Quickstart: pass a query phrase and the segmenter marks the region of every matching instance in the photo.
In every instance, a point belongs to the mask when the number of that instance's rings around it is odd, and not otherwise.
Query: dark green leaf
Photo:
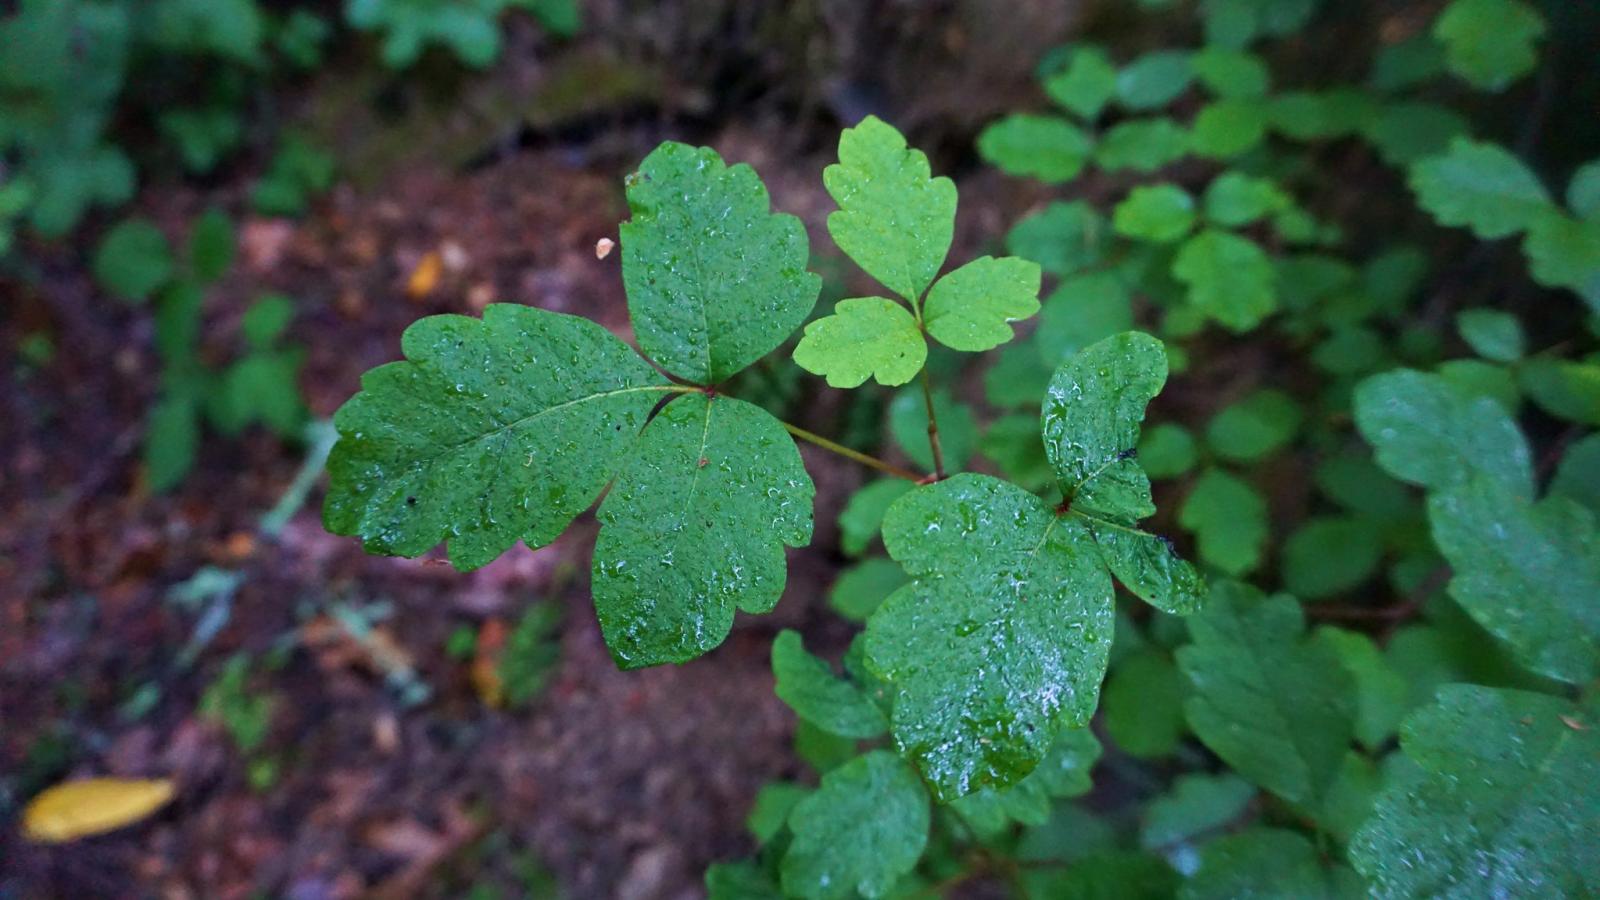
[[[781,869],[784,894],[807,898],[883,897],[900,877],[912,870],[926,846],[930,819],[928,798],[914,771],[894,754],[881,750],[868,753],[823,776],[820,788],[797,803],[788,819],[794,838],[783,858]]]
[[[1301,900],[1333,900],[1363,896],[1360,879],[1347,869],[1325,867],[1317,848],[1304,836],[1295,832],[1272,828],[1255,828],[1218,839],[1202,848],[1199,868],[1178,893],[1181,900],[1232,900],[1236,898],[1279,897]]]
[[[1104,728],[1116,745],[1131,756],[1143,758],[1164,757],[1175,751],[1186,729],[1183,710],[1184,682],[1171,660],[1163,652],[1145,651],[1125,658],[1113,668],[1104,688],[1102,704]]]
[[[1202,561],[1230,575],[1242,575],[1254,570],[1260,563],[1267,536],[1267,512],[1265,500],[1251,485],[1220,469],[1211,468],[1201,474],[1179,511],[1179,522],[1182,527],[1195,533],[1198,540],[1198,555]]]
[[[128,302],[142,303],[171,277],[173,266],[171,249],[163,233],[149,220],[135,218],[122,221],[107,232],[96,249],[93,261],[93,273],[100,286],[110,294]]]
[[[1498,145],[1459,138],[1452,142],[1447,153],[1420,161],[1411,168],[1409,182],[1421,206],[1443,225],[1468,228],[1480,238],[1494,240],[1526,229],[1551,207],[1551,199],[1537,177],[1517,157]]]
[[[1502,406],[1486,398],[1473,398],[1440,376],[1403,369],[1368,378],[1357,387],[1354,397],[1354,419],[1363,436],[1373,445],[1378,464],[1397,478],[1435,490],[1465,483],[1478,473],[1497,481],[1518,497],[1531,498],[1533,481],[1529,446]]]
[[[1532,70],[1537,62],[1536,44],[1546,30],[1545,22],[1536,10],[1521,0],[1453,0],[1434,23],[1433,36],[1444,46],[1447,64],[1451,72],[1477,88],[1498,92]]]
[[[881,711],[858,688],[836,676],[828,664],[805,650],[800,635],[786,628],[774,641],[771,654],[777,696],[802,718],[827,731],[845,737],[864,739],[876,738],[887,730]]]
[[[882,479],[867,485],[852,495],[839,515],[839,522],[841,546],[845,553],[852,556],[860,556],[878,536],[884,514],[890,505],[913,486],[911,482],[901,479]]]
[[[885,599],[910,580],[899,565],[888,559],[876,557],[864,560],[840,574],[829,594],[829,605],[846,620],[864,622]]]

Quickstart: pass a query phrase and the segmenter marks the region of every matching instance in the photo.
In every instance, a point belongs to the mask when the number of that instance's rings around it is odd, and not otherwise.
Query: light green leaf
[[[924,322],[929,335],[952,349],[971,352],[988,350],[1007,342],[1014,336],[1010,323],[1028,318],[1038,312],[1041,271],[1038,264],[1018,257],[994,258],[985,255],[941,277],[929,291],[924,307]]]
[[[891,507],[884,523],[885,544],[914,580],[885,601],[867,624],[866,647],[868,666],[897,690],[891,723],[897,747],[916,763],[938,798],[947,801],[981,788],[1012,786],[1035,769],[1062,728],[1083,726],[1092,714],[1108,658],[1113,618],[1112,585],[1079,519],[1060,516],[1038,497],[992,477],[964,474],[912,491]]]
[[[773,642],[771,655],[777,696],[802,718],[831,733],[857,739],[870,739],[883,734],[888,729],[882,713],[860,689],[838,677],[826,662],[806,651],[799,633],[785,628]]]
[[[888,559],[873,556],[840,573],[829,594],[829,605],[848,621],[865,622],[884,600],[910,580],[899,565]]]
[[[749,165],[726,166],[715,151],[667,141],[654,150],[628,179],[627,196],[632,218],[620,226],[624,278],[633,328],[641,349],[664,369],[684,379],[707,385],[726,380],[777,347],[809,316],[820,290],[821,277],[806,271],[810,251],[803,225],[792,215],[771,213],[767,190]]]
[[[1163,652],[1143,651],[1120,661],[1113,669],[1105,685],[1102,702],[1103,722],[1107,734],[1125,753],[1138,758],[1160,758],[1175,751],[1186,729],[1182,704],[1186,686],[1175,665]]]
[[[808,323],[793,355],[796,364],[810,372],[824,376],[832,388],[855,388],[871,378],[886,386],[902,385],[913,379],[925,363],[927,351],[926,342],[911,312],[898,302],[884,298],[873,297],[841,300],[836,304],[834,314]]]
[[[171,277],[174,266],[170,247],[163,233],[150,221],[140,218],[131,218],[121,222],[107,231],[96,249],[92,264],[93,273],[98,284],[110,294],[130,303],[142,303]]]
[[[1314,639],[1328,645],[1339,658],[1354,680],[1356,695],[1356,737],[1369,751],[1378,752],[1395,733],[1401,720],[1409,708],[1409,684],[1407,679],[1391,665],[1370,637],[1361,633],[1324,625],[1316,631]]]
[[[929,438],[927,404],[921,388],[904,388],[891,402],[889,412],[889,426],[892,436],[911,461],[926,471],[933,472],[934,464]],[[978,427],[970,408],[953,400],[945,388],[936,388],[933,393],[934,416],[938,424],[943,460],[947,471],[957,471],[965,467],[978,442]]]
[[[1167,118],[1129,120],[1119,123],[1107,131],[1095,153],[1095,160],[1100,167],[1109,171],[1127,169],[1139,172],[1152,172],[1180,159],[1189,151],[1190,135],[1182,126]]]
[[[827,167],[822,177],[829,194],[841,208],[828,216],[828,229],[835,242],[854,261],[886,287],[915,304],[933,280],[950,248],[957,200],[957,190],[949,178],[932,176],[926,155],[908,145],[897,129],[871,115],[840,136],[838,163]]]
[[[1198,155],[1213,159],[1230,159],[1257,147],[1266,136],[1267,124],[1267,108],[1262,102],[1252,99],[1222,99],[1203,107],[1196,115],[1192,123],[1191,150]]]
[[[1536,175],[1515,156],[1498,145],[1459,138],[1452,142],[1447,153],[1419,161],[1410,170],[1409,183],[1421,206],[1442,225],[1468,228],[1480,238],[1488,240],[1505,237],[1528,228],[1549,209],[1552,200]]]
[[[1600,312],[1600,218],[1574,219],[1551,207],[1535,217],[1529,226],[1524,242],[1524,251],[1528,258],[1530,271],[1535,281],[1548,287],[1568,288],[1583,297],[1593,311]]]
[[[1075,50],[1065,69],[1045,80],[1043,87],[1047,95],[1064,108],[1084,119],[1095,119],[1118,89],[1118,72],[1105,52],[1098,47],[1082,46]]]
[[[1208,186],[1203,199],[1205,215],[1214,224],[1234,228],[1246,226],[1264,217],[1287,209],[1292,203],[1291,198],[1269,179],[1255,177],[1231,169],[1213,180]]]
[[[1469,685],[1441,687],[1437,703],[1411,716],[1401,729],[1401,747],[1411,764],[1381,795],[1374,813],[1354,839],[1349,853],[1353,864],[1371,880],[1372,896],[1383,898],[1434,896],[1582,897],[1600,892],[1600,789],[1600,712],[1592,701],[1581,708],[1547,695]]]
[[[1355,389],[1354,416],[1359,431],[1374,448],[1377,464],[1396,478],[1435,490],[1466,483],[1479,473],[1497,481],[1518,497],[1532,498],[1533,476],[1529,447],[1515,423],[1497,402],[1483,397],[1474,398],[1438,375],[1402,369],[1367,378]]]
[[[1034,827],[1048,822],[1054,800],[1080,796],[1092,788],[1090,772],[1102,753],[1101,745],[1089,728],[1070,728],[1062,731],[1043,761],[1025,778],[1008,788],[1000,789],[985,788],[957,799],[952,806],[964,822],[984,837],[997,834],[1013,821]]]
[[[1360,878],[1343,867],[1326,868],[1316,847],[1302,834],[1282,829],[1257,827],[1212,841],[1201,850],[1199,868],[1177,893],[1180,900],[1233,900],[1244,897],[1279,897],[1300,900],[1337,900],[1362,896]]]
[[[692,659],[719,645],[731,629],[735,608],[756,614],[770,611],[781,595],[786,577],[785,546],[804,546],[811,538],[813,485],[793,442],[777,420],[757,406],[728,397],[711,398],[699,393],[678,397],[657,414],[622,467],[598,515],[601,527],[594,550],[592,591],[603,636],[618,666],[627,669]]]
[[[884,513],[893,502],[913,487],[912,483],[902,479],[883,479],[871,483],[852,494],[839,515],[839,521],[841,547],[847,555],[859,557],[878,536]]]
[[[1184,243],[1173,262],[1172,275],[1189,287],[1188,296],[1189,302],[1230,330],[1240,333],[1252,329],[1276,309],[1275,270],[1265,252],[1250,239],[1226,231],[1207,229]]]
[[[1506,363],[1513,362],[1522,357],[1525,351],[1525,338],[1520,321],[1512,314],[1494,310],[1480,308],[1461,311],[1456,318],[1456,325],[1462,337],[1477,354],[1489,360]]]
[[[1110,239],[1106,224],[1094,207],[1084,200],[1069,202],[1053,201],[1041,211],[1029,215],[1017,223],[1007,235],[1006,246],[1010,253],[1037,262],[1045,272],[1057,275],[1067,275],[1103,260]]]
[[[294,301],[285,295],[269,293],[261,295],[246,311],[240,320],[240,331],[246,342],[255,350],[265,350],[271,347],[289,326],[295,314]]]
[[[1216,47],[1209,47],[1194,54],[1191,61],[1192,68],[1203,85],[1218,98],[1258,98],[1266,96],[1270,87],[1270,72],[1264,61],[1253,53]]]
[[[513,305],[487,306],[482,320],[459,316],[433,316],[411,325],[401,341],[407,359],[368,371],[361,388],[334,416],[340,437],[329,458],[330,485],[323,522],[335,534],[360,536],[368,552],[416,557],[447,539],[452,563],[464,571],[486,564],[521,539],[535,548],[550,542],[597,497],[657,403],[671,387],[621,342],[598,325],[579,318]]]
[[[1265,501],[1253,486],[1220,469],[1212,468],[1201,474],[1179,511],[1179,524],[1197,535],[1199,559],[1230,575],[1239,576],[1254,570],[1260,563],[1267,535],[1267,511]]]
[[[1036,178],[1047,183],[1058,184],[1072,180],[1081,172],[1093,149],[1091,138],[1079,127],[1062,118],[1024,114],[1014,114],[988,126],[979,136],[977,144],[980,156],[1010,175]]]
[[[1177,777],[1168,793],[1152,800],[1146,808],[1140,834],[1140,845],[1148,850],[1157,850],[1192,840],[1209,832],[1222,828],[1241,816],[1257,792],[1254,786],[1232,774],[1225,773],[1220,775],[1188,774]]]
[[[1140,111],[1164,107],[1185,92],[1193,81],[1194,73],[1190,53],[1183,51],[1163,50],[1146,53],[1121,69],[1116,78],[1116,93],[1120,103],[1126,109]]]
[[[1318,600],[1360,587],[1376,573],[1383,554],[1383,528],[1376,520],[1358,516],[1317,516],[1307,520],[1288,537],[1284,544],[1281,565],[1285,588],[1307,600]]]
[[[1195,200],[1189,193],[1176,185],[1161,183],[1135,187],[1116,207],[1113,214],[1113,227],[1116,232],[1125,236],[1157,243],[1173,243],[1188,234],[1195,220]]]
[[[1197,443],[1188,430],[1174,423],[1162,423],[1144,431],[1138,449],[1138,460],[1150,478],[1161,479],[1174,478],[1192,469],[1198,458]]]
[[[1255,462],[1269,456],[1288,445],[1298,431],[1303,417],[1299,404],[1285,392],[1272,388],[1264,388],[1223,409],[1207,425],[1206,442],[1219,457],[1234,462]]]
[[[1490,91],[1499,91],[1533,70],[1537,63],[1536,45],[1547,28],[1542,16],[1532,7],[1520,0],[1453,0],[1434,23],[1433,35],[1445,48],[1447,66],[1451,72],[1476,87]]]
[[[794,782],[768,782],[760,788],[745,821],[746,827],[758,843],[766,844],[779,834],[787,824],[787,819],[795,804],[812,791],[808,788]]]
[[[1594,515],[1577,503],[1557,495],[1535,503],[1482,476],[1431,495],[1427,503],[1434,541],[1453,569],[1450,594],[1481,626],[1510,645],[1518,661],[1541,674],[1579,685],[1600,677],[1600,565]]]
[[[914,771],[893,753],[880,750],[866,754],[824,775],[819,789],[797,803],[788,819],[794,838],[780,863],[784,894],[798,897],[847,900],[858,895],[868,898],[883,897],[900,877],[913,869],[926,846],[930,819],[928,797]]]
[[[1298,602],[1285,595],[1267,597],[1247,584],[1224,582],[1213,586],[1204,611],[1187,622],[1193,642],[1177,651],[1179,665],[1194,687],[1185,707],[1190,726],[1203,742],[1242,776],[1293,803],[1317,811],[1337,777],[1355,731],[1350,703],[1354,682],[1327,646],[1303,639],[1303,621]]]

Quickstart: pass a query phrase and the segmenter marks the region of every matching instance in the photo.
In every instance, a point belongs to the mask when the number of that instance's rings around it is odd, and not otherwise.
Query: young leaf
[[[190,267],[195,278],[203,283],[210,283],[223,275],[232,265],[236,250],[236,240],[232,222],[221,209],[211,208],[195,221],[189,237],[188,254]]]
[[[1161,423],[1143,432],[1138,449],[1138,457],[1148,476],[1157,479],[1176,478],[1192,469],[1198,458],[1197,444],[1190,432],[1181,426],[1173,423]]]
[[[1101,340],[1132,329],[1135,325],[1129,289],[1115,273],[1102,271],[1072,276],[1062,280],[1043,305],[1035,340],[1040,360],[1053,371],[1064,359]]]
[[[1213,159],[1231,159],[1254,149],[1265,139],[1267,127],[1267,108],[1262,102],[1252,99],[1223,99],[1207,105],[1196,114],[1191,126],[1190,149],[1198,155]]]
[[[1498,482],[1481,476],[1429,496],[1428,508],[1434,541],[1454,569],[1449,592],[1482,627],[1509,644],[1518,660],[1536,672],[1574,684],[1584,684],[1600,676],[1600,564],[1594,515],[1565,497],[1550,497],[1532,504]]]
[[[775,694],[802,718],[831,733],[857,739],[870,739],[883,734],[887,727],[881,712],[858,688],[835,675],[827,663],[806,651],[800,635],[786,628],[774,640],[771,656],[776,683]]]
[[[462,571],[483,566],[521,539],[534,548],[548,543],[593,502],[640,431],[651,409],[672,388],[627,346],[594,322],[526,307],[497,303],[486,308],[482,320],[453,315],[424,318],[406,329],[401,345],[407,359],[368,371],[358,392],[334,415],[340,438],[329,458],[330,487],[324,509],[324,524],[334,534],[360,536],[368,552],[415,557],[447,539],[451,561]]]
[[[1194,687],[1185,707],[1190,726],[1206,745],[1244,777],[1291,802],[1317,812],[1337,777],[1353,737],[1352,680],[1328,647],[1302,639],[1303,621],[1298,602],[1285,595],[1266,597],[1252,587],[1236,582],[1214,584],[1204,612],[1188,620],[1192,643],[1177,650],[1178,663]]]
[[[1082,129],[1062,118],[1022,114],[1014,114],[988,126],[979,136],[977,144],[980,155],[1006,173],[1018,176],[1037,178],[1047,183],[1056,184],[1070,181],[1081,172],[1093,149],[1093,141]]]
[[[1190,134],[1180,125],[1168,118],[1126,120],[1108,130],[1095,152],[1095,160],[1100,167],[1109,171],[1127,169],[1144,173],[1153,172],[1181,158],[1190,150]]]
[[[1083,119],[1091,120],[1097,117],[1117,90],[1119,74],[1107,55],[1100,47],[1080,46],[1074,50],[1066,68],[1044,82],[1043,87],[1048,96],[1063,107]]]
[[[1195,201],[1189,193],[1176,185],[1162,183],[1135,187],[1116,207],[1113,214],[1113,228],[1119,234],[1137,239],[1158,243],[1173,243],[1188,234],[1195,220]]]
[[[856,126],[841,133],[838,163],[826,167],[823,177],[826,189],[840,208],[828,216],[828,230],[840,248],[875,279],[914,304],[937,274],[952,241],[957,194],[953,181],[944,177],[933,178],[926,155],[908,145],[897,129],[870,115]]]
[[[1057,471],[1063,494],[1073,511],[1096,515],[1128,525],[1155,513],[1148,480],[1135,457],[1140,428],[1148,403],[1160,392],[1168,372],[1162,342],[1143,333],[1129,332],[1104,339],[1072,357],[1055,373],[1046,396],[1041,416],[1046,452]]]
[[[1517,157],[1498,145],[1459,138],[1452,142],[1447,153],[1420,161],[1412,167],[1408,181],[1421,206],[1442,225],[1468,228],[1480,238],[1487,240],[1505,237],[1528,228],[1551,206],[1550,196],[1538,179]]]
[[[200,439],[200,419],[195,397],[188,391],[167,391],[150,410],[144,452],[145,470],[150,489],[157,494],[176,488],[193,468]]]
[[[1502,484],[1513,494],[1531,500],[1533,488],[1533,474],[1529,447],[1515,423],[1500,405],[1486,398],[1473,398],[1438,375],[1402,369],[1365,379],[1354,393],[1354,416],[1358,429],[1373,447],[1379,465],[1396,478],[1435,490],[1466,483],[1475,475],[1483,475]]]
[[[1600,827],[1600,712],[1593,700],[1579,708],[1553,696],[1470,685],[1451,685],[1440,689],[1437,703],[1411,716],[1401,728],[1401,748],[1410,764],[1380,796],[1375,811],[1355,837],[1349,853],[1354,866],[1371,880],[1373,896],[1387,898],[1427,896],[1585,896],[1600,893],[1600,845],[1593,839]]]
[[[1252,486],[1219,468],[1212,468],[1201,474],[1179,511],[1179,525],[1197,535],[1199,559],[1230,575],[1239,576],[1252,571],[1259,565],[1266,541],[1268,524],[1265,500]]]
[[[731,628],[736,608],[755,613],[769,612],[780,596],[787,576],[784,546],[803,546],[811,539],[813,485],[794,444],[779,422],[761,408],[732,398],[692,394],[673,400],[656,416],[621,469],[598,515],[601,527],[594,551],[593,594],[602,634],[620,668],[687,661],[719,645]]]
[[[1301,900],[1334,900],[1359,896],[1364,892],[1360,878],[1342,866],[1326,867],[1315,845],[1301,833],[1275,828],[1254,828],[1210,842],[1201,850],[1199,868],[1178,893],[1180,900],[1231,900],[1242,897],[1292,897]]]
[[[1232,331],[1243,332],[1252,329],[1276,309],[1275,272],[1265,252],[1254,242],[1242,236],[1213,228],[1205,230],[1184,243],[1173,261],[1172,275],[1189,287],[1188,298],[1191,304]]]
[[[1241,172],[1230,170],[1213,180],[1208,186],[1203,199],[1205,215],[1214,224],[1235,228],[1246,226],[1268,215],[1284,210],[1292,204],[1292,199],[1270,180],[1247,175]]]
[[[885,386],[903,385],[913,379],[922,368],[927,356],[926,342],[911,312],[898,302],[884,298],[872,297],[840,300],[836,305],[834,314],[816,320],[806,325],[803,337],[794,351],[794,362],[808,371],[825,377],[831,387],[854,389],[872,377]]]
[[[1528,259],[1530,273],[1537,282],[1548,287],[1567,288],[1581,295],[1592,310],[1600,312],[1600,218],[1574,219],[1551,206],[1532,220],[1524,240],[1524,251]]]
[[[884,522],[885,544],[914,580],[885,601],[868,623],[866,649],[870,668],[897,689],[891,724],[898,748],[916,762],[938,798],[947,801],[986,786],[1003,787],[1017,783],[1040,763],[1060,729],[1085,725],[1094,709],[1109,650],[1113,615],[1111,583],[1079,518],[1059,516],[1038,497],[989,476],[963,474],[909,493],[892,506]]]
[[[1376,572],[1383,553],[1383,531],[1378,521],[1358,516],[1317,516],[1307,520],[1288,537],[1284,544],[1281,564],[1285,588],[1304,599],[1315,600],[1338,594],[1360,586]]]
[[[668,372],[706,386],[724,381],[777,347],[809,316],[820,291],[821,277],[806,271],[810,251],[804,228],[795,216],[771,212],[767,191],[749,165],[726,166],[715,151],[667,141],[651,153],[628,179],[627,196],[632,218],[620,226],[624,278],[632,323],[641,349]]]
[[[796,804],[811,792],[810,788],[790,782],[777,781],[767,783],[760,788],[745,821],[746,828],[759,843],[766,844],[774,838],[786,827],[788,818]]]
[[[1376,754],[1394,734],[1401,720],[1409,708],[1409,685],[1407,680],[1385,657],[1371,638],[1364,634],[1324,625],[1316,631],[1314,639],[1328,645],[1339,658],[1354,680],[1356,695],[1356,735],[1361,744]]]
[[[1041,272],[1038,264],[1016,257],[995,258],[983,256],[941,277],[929,291],[924,307],[924,320],[929,335],[952,349],[973,352],[989,350],[1011,340],[1014,335],[1010,323],[1028,318],[1038,312]]]
[[[1445,48],[1447,64],[1451,72],[1476,87],[1490,91],[1499,91],[1532,70],[1537,63],[1536,44],[1546,30],[1544,19],[1535,9],[1520,0],[1453,0],[1434,23],[1433,35]]]
[[[1209,47],[1193,55],[1191,65],[1197,77],[1210,92],[1219,98],[1258,98],[1266,96],[1270,87],[1270,70],[1259,56],[1248,52],[1214,47]]]
[[[794,837],[781,862],[782,887],[786,895],[823,900],[881,897],[916,864],[926,846],[930,819],[928,797],[914,771],[895,754],[880,750],[861,756],[823,776],[820,788],[797,803],[788,819]]]

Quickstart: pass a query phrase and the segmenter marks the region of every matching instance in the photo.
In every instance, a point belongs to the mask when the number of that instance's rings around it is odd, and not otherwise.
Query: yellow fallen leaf
[[[174,795],[174,784],[170,779],[146,780],[107,778],[93,778],[59,784],[40,793],[28,805],[23,814],[23,832],[29,840],[42,843],[59,843],[114,830],[146,818],[168,803]]]
[[[425,255],[409,276],[406,287],[407,295],[414,299],[421,299],[433,292],[439,282],[443,267],[442,257],[438,251],[432,251]]]

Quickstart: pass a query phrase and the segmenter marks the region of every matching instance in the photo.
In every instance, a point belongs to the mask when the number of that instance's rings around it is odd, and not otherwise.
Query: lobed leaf
[[[1505,237],[1529,228],[1551,205],[1549,194],[1533,172],[1515,156],[1498,145],[1463,138],[1453,140],[1447,153],[1419,161],[1410,170],[1409,183],[1420,205],[1442,225],[1468,228],[1478,237],[1487,240]]]
[[[923,367],[927,353],[926,342],[913,315],[902,304],[884,298],[872,297],[840,300],[833,314],[808,323],[794,354],[795,363],[812,373],[824,376],[831,387],[854,389],[872,377],[885,386],[902,385],[912,380]]]
[[[924,322],[929,335],[952,349],[973,352],[989,350],[1011,340],[1014,335],[1010,323],[1030,317],[1039,311],[1040,265],[1017,257],[994,258],[985,255],[941,277],[928,293],[924,307]]]
[[[800,717],[833,734],[858,739],[870,739],[883,734],[887,727],[882,713],[860,689],[835,675],[826,662],[806,651],[799,633],[785,628],[774,641],[771,653],[772,666],[776,681],[775,693]]]
[[[891,752],[877,750],[857,758],[823,776],[820,788],[798,802],[788,817],[794,837],[781,862],[782,885],[785,895],[821,900],[882,897],[917,863],[927,842],[930,819],[928,797],[912,768]]]

